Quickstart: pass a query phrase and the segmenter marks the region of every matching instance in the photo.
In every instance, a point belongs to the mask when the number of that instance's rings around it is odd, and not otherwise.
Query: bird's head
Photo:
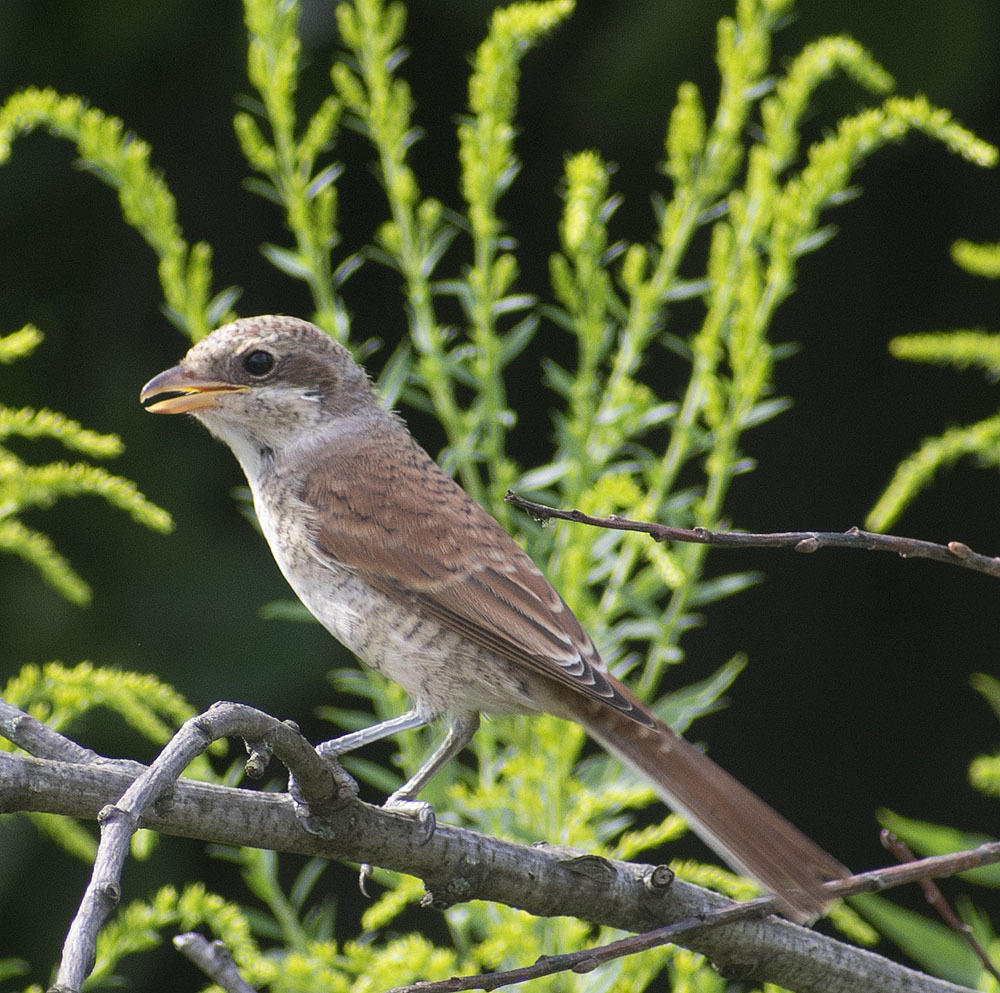
[[[346,349],[314,325],[296,318],[271,315],[238,320],[219,328],[192,347],[179,364],[157,375],[142,388],[139,399],[147,411],[167,414],[190,413],[239,454],[244,445],[275,448],[341,418],[354,416],[379,407],[367,375]]]

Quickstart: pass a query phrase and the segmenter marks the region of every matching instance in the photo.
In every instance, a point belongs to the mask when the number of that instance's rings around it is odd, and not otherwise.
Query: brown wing
[[[640,723],[652,726],[653,720],[618,682],[605,674],[600,656],[574,615],[532,561],[490,515],[464,493],[413,440],[400,423],[386,433],[381,421],[377,430],[339,437],[330,458],[307,477],[302,495],[307,504],[320,509],[315,537],[321,554],[349,568],[374,587],[413,604],[416,609],[486,649],[518,665],[522,665],[613,708]]]

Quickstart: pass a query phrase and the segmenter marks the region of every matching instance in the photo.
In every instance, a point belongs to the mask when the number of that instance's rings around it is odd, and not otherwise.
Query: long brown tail
[[[574,717],[605,749],[649,780],[666,804],[686,818],[690,827],[735,869],[756,879],[777,897],[782,914],[803,923],[823,915],[831,902],[819,881],[846,877],[849,871],[689,742],[657,719],[655,727],[646,727],[600,703],[586,701]]]

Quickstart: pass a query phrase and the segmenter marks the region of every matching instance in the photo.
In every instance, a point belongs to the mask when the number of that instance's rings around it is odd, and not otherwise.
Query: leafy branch
[[[920,492],[927,488],[939,473],[963,458],[973,456],[982,465],[1000,467],[1000,414],[994,414],[970,425],[949,428],[940,435],[924,440],[918,449],[898,466],[890,482],[868,515],[869,526],[880,531],[891,526]],[[1000,334],[969,330],[899,336],[890,342],[890,350],[897,358],[964,369],[970,366],[982,369],[993,382],[1000,376]],[[952,259],[968,272],[988,278],[1000,278],[1000,244],[983,245],[958,240],[952,247]]]
[[[88,463],[55,462],[37,466],[27,464],[9,449],[9,439],[17,437],[28,439],[51,438],[69,449],[96,459],[106,459],[120,454],[123,447],[117,435],[97,433],[58,413],[46,409],[12,408],[0,405],[0,551],[16,555],[35,567],[46,581],[70,602],[83,606],[90,602],[92,594],[89,586],[44,533],[26,525],[19,517],[28,510],[50,507],[63,497],[94,495],[126,513],[139,524],[164,533],[172,530],[172,521],[168,513],[145,498],[131,481]],[[17,332],[0,338],[0,363],[7,363],[28,355],[42,340],[40,332],[29,324]]]
[[[204,241],[189,246],[183,237],[177,217],[176,202],[163,178],[152,167],[150,146],[128,130],[122,121],[90,106],[78,96],[63,96],[50,89],[29,88],[11,95],[0,109],[0,166],[10,157],[14,140],[39,128],[75,143],[82,166],[118,192],[123,219],[143,237],[158,257],[158,271],[167,316],[192,342],[206,334],[218,323],[232,318],[231,305],[238,291],[229,289],[211,298],[211,249]]]
[[[248,77],[262,99],[258,112],[270,127],[272,140],[268,143],[251,113],[238,113],[233,124],[243,152],[250,166],[266,178],[248,180],[248,188],[281,207],[296,243],[294,251],[267,243],[261,249],[271,263],[288,275],[306,281],[316,303],[313,321],[343,341],[348,337],[349,319],[336,291],[355,265],[350,257],[334,274],[330,256],[339,239],[336,229],[337,196],[335,182],[341,168],[334,162],[317,169],[318,160],[334,143],[342,108],[341,100],[329,95],[311,117],[303,133],[298,135],[295,104],[301,47],[297,34],[298,7],[294,4],[276,4],[268,0],[249,0],[245,5],[245,18],[249,36]]]

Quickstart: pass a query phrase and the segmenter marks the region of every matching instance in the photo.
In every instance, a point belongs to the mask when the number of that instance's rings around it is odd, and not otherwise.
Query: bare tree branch
[[[875,993],[955,993],[963,988],[928,977],[878,956],[766,914],[774,909],[769,899],[738,906],[716,894],[674,879],[666,867],[626,863],[557,847],[519,845],[440,823],[429,840],[413,818],[373,807],[332,789],[317,768],[315,780],[308,771],[317,755],[308,745],[302,755],[293,729],[250,708],[223,709],[194,720],[190,733],[136,779],[137,763],[112,761],[80,748],[81,761],[50,760],[0,752],[0,813],[29,809],[93,819],[112,804],[118,813],[103,818],[123,833],[142,827],[212,842],[263,848],[352,862],[367,862],[423,878],[428,891],[423,904],[440,908],[473,898],[501,902],[540,916],[567,915],[633,932],[675,927],[653,943],[668,940],[706,955],[722,974],[759,982],[772,982],[803,993],[853,993],[860,988]],[[268,741],[277,756],[295,769],[300,796],[229,788],[182,779],[171,780],[183,760],[222,731]],[[930,875],[944,875],[1000,858],[1000,843],[967,853],[901,865],[831,885],[836,895],[874,890]],[[95,866],[87,939],[97,918],[103,920],[118,894],[114,864],[102,854]],[[17,725],[17,734],[44,752],[68,752],[53,737],[11,717],[11,708],[0,708],[0,732]],[[87,959],[80,946],[72,949],[74,961]],[[122,850],[119,836],[101,846]],[[727,908],[714,927],[707,924],[722,908]]]
[[[703,544],[723,548],[789,548],[802,553],[810,553],[829,547],[892,552],[904,558],[924,558],[969,569],[1000,579],[1000,558],[976,553],[963,543],[956,541],[940,544],[924,540],[869,532],[853,527],[844,532],[801,531],[769,533],[717,532],[701,527],[690,529],[674,527],[654,522],[637,521],[617,516],[595,517],[579,511],[553,508],[527,500],[512,490],[508,490],[504,500],[540,521],[563,520],[607,529],[645,533],[658,542],[673,541]]]
[[[144,813],[171,791],[191,761],[220,738],[238,736],[253,744],[250,757],[259,763],[261,754],[274,752],[295,775],[298,791],[318,814],[336,811],[344,795],[353,796],[357,787],[335,763],[323,760],[295,728],[244,704],[217,703],[205,713],[185,722],[151,765],[137,776],[117,802],[103,806],[97,816],[102,834],[91,878],[67,935],[54,989],[77,992],[93,969],[98,932],[121,898],[121,876],[132,836],[141,825]]]
[[[394,989],[389,993],[458,993],[471,990],[491,990],[563,972],[589,972],[608,962],[670,943],[684,945],[684,936],[699,929],[758,919],[774,912],[776,903],[770,896],[741,903],[729,905],[643,933],[577,952],[542,957],[530,966],[490,973],[457,977],[435,982],[420,982]],[[968,870],[1000,859],[1000,843],[992,843],[970,851],[920,860],[920,875],[907,880],[927,885],[929,879]],[[829,884],[828,888],[842,896],[866,892],[878,892],[905,882],[890,869],[878,869]],[[886,961],[875,955],[865,989],[916,989],[909,985],[892,985],[902,977],[880,975],[879,970]],[[934,990],[939,988],[936,980],[932,980]]]
[[[54,730],[18,708],[0,699],[0,735],[33,756],[67,762],[84,764],[101,759],[97,753],[82,746]],[[136,767],[140,772],[143,767],[136,762]]]

